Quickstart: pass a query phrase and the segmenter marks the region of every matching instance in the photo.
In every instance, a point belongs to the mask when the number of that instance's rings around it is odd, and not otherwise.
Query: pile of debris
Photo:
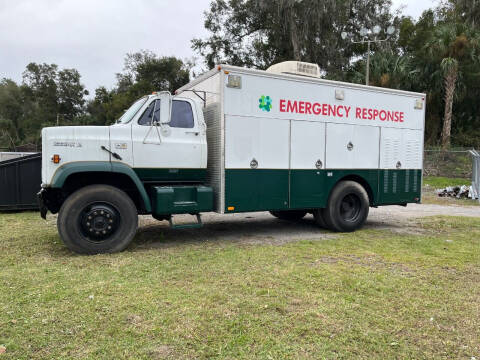
[[[466,198],[473,199],[479,199],[479,194],[473,186],[461,185],[463,186],[449,186],[445,188],[436,190],[438,196],[441,197],[454,197],[459,199],[463,198],[468,199]]]

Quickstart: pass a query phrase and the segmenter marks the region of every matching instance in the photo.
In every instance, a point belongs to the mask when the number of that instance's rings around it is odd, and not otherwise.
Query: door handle
[[[189,134],[195,134],[197,137],[199,135],[199,131],[187,131],[184,133]]]

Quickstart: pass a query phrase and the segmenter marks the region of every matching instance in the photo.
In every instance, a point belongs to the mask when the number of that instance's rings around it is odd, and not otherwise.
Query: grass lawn
[[[437,177],[431,176],[425,176],[423,179],[424,186],[427,185],[433,188],[434,189],[439,189],[444,188],[448,186],[460,186],[465,185],[470,186],[473,180],[469,179],[457,178]]]
[[[364,230],[319,241],[307,240],[280,245],[245,245],[211,241],[163,244],[161,231],[156,237],[140,233],[131,247],[125,253],[86,257],[72,254],[61,244],[52,218],[47,224],[34,213],[0,214],[0,344],[7,349],[0,359],[251,359],[391,358],[480,359],[480,219],[440,217],[424,219],[416,234],[400,234],[382,230]]]

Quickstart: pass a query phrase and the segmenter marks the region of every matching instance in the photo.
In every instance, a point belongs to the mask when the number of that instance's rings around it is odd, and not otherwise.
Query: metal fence
[[[32,155],[24,156],[0,162],[0,211],[34,210],[39,208],[36,195],[41,186],[41,154],[34,154]]]
[[[9,160],[21,157],[36,154],[32,152],[0,152],[0,162],[3,161]]]
[[[472,198],[478,198],[480,203],[480,154],[478,151],[474,150],[470,150],[470,153],[472,157]]]
[[[454,149],[446,151],[439,149],[424,149],[424,176],[437,176],[451,178],[459,178],[468,179],[472,177],[472,157],[469,149]]]

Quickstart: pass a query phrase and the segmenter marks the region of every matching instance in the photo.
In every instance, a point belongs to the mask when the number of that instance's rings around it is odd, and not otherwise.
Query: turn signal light
[[[235,209],[235,207],[231,206],[230,206],[226,209],[229,211],[234,211]]]
[[[54,156],[53,154],[52,161],[54,164],[58,164],[59,163],[61,159],[59,155],[57,154],[55,154]]]

